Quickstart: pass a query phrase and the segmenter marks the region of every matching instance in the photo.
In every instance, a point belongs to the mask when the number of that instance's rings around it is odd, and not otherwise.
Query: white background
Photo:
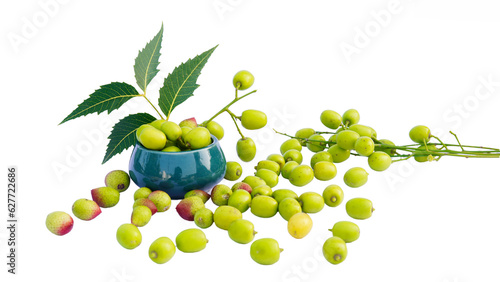
[[[500,249],[498,159],[455,159],[451,157],[433,163],[399,162],[383,173],[370,172],[369,182],[358,190],[345,187],[342,182],[342,174],[352,166],[367,166],[363,158],[353,158],[337,166],[339,175],[329,183],[314,181],[305,187],[295,188],[282,178],[277,188],[292,188],[298,193],[323,190],[330,183],[343,185],[346,198],[367,197],[373,201],[376,209],[372,218],[357,222],[361,229],[361,239],[348,245],[349,254],[345,262],[335,267],[323,259],[320,249],[335,221],[348,219],[343,205],[313,214],[314,228],[308,236],[298,241],[286,232],[286,222],[278,215],[270,219],[257,218],[247,211],[243,217],[253,222],[258,233],[255,238],[274,237],[284,250],[278,263],[263,267],[250,260],[249,245],[240,245],[230,240],[226,232],[214,226],[204,231],[210,241],[204,251],[194,254],[176,253],[171,261],[163,265],[154,264],[147,256],[148,245],[161,235],[175,239],[178,232],[195,225],[181,219],[174,209],[155,215],[147,226],[141,228],[144,243],[134,250],[125,250],[114,240],[117,226],[129,221],[135,185],[121,195],[121,202],[88,223],[75,218],[74,229],[64,237],[53,236],[45,227],[45,216],[56,209],[71,213],[72,202],[80,198],[90,198],[90,189],[102,186],[105,174],[114,169],[127,170],[131,149],[102,164],[111,124],[130,113],[155,111],[144,101],[137,98],[111,114],[91,115],[58,126],[59,122],[100,86],[116,80],[136,85],[132,65],[138,52],[158,31],[162,22],[165,28],[159,76],[149,86],[148,97],[156,103],[162,80],[178,64],[220,43],[203,70],[195,95],[175,110],[171,120],[178,121],[193,116],[203,122],[233,98],[231,79],[237,70],[248,69],[255,75],[257,93],[234,105],[235,114],[251,107],[265,111],[269,118],[268,126],[262,130],[244,133],[257,141],[258,153],[254,161],[244,165],[244,175],[251,175],[257,161],[277,152],[285,138],[272,133],[272,127],[292,134],[303,126],[324,130],[318,116],[325,108],[341,112],[351,108],[359,109],[362,124],[374,126],[380,138],[388,138],[399,144],[409,144],[408,130],[415,125],[423,123],[448,142],[455,141],[445,132],[452,130],[459,135],[463,144],[499,147],[500,55],[498,4],[494,0],[456,1],[294,1],[202,0],[182,1],[2,1],[0,12],[1,25],[2,141],[1,166],[6,184],[7,165],[16,165],[19,170],[18,208],[18,276],[7,275],[5,263],[0,269],[2,281],[163,281],[208,279],[212,281],[413,281],[442,282],[499,281],[498,265]],[[227,129],[222,145],[228,160],[237,160],[234,148],[238,136],[230,119],[224,115],[215,119]],[[7,255],[7,229],[0,228],[2,262]],[[1,193],[0,218],[7,218],[6,194]],[[312,154],[304,151],[306,163]],[[345,54],[346,45],[355,53]],[[216,209],[210,201],[206,206]]]

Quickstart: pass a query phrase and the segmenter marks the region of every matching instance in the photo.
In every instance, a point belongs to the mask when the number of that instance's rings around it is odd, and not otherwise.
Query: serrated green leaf
[[[194,90],[199,86],[196,82],[198,77],[200,74],[203,67],[217,46],[183,63],[174,69],[172,73],[168,75],[164,82],[164,86],[160,89],[159,106],[168,119],[173,109],[193,95]]]
[[[111,133],[108,138],[110,140],[108,144],[105,156],[103,160],[103,164],[113,157],[115,155],[120,153],[130,147],[136,144],[136,131],[141,125],[149,123],[157,119],[156,118],[147,113],[138,113],[136,114],[132,114],[122,119],[114,125],[113,129]]]
[[[139,87],[145,92],[147,87],[150,82],[156,75],[159,71],[158,69],[161,45],[162,41],[163,33],[163,23],[161,28],[157,35],[148,43],[146,45],[143,50],[139,51],[139,53],[135,61],[134,67],[135,75],[136,80]]]
[[[126,83],[120,82],[114,82],[102,86],[92,94],[84,101],[70,114],[59,124],[61,124],[75,118],[92,113],[97,113],[99,114],[107,110],[108,114],[120,107],[130,99],[134,97],[140,96],[136,89],[132,86]]]

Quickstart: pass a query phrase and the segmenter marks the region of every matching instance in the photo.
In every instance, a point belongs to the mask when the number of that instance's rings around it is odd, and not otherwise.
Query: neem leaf
[[[164,86],[160,89],[159,106],[168,119],[173,109],[180,104],[193,95],[194,90],[199,86],[196,82],[198,77],[200,74],[202,69],[210,56],[217,47],[217,46],[183,63],[174,69],[172,73],[168,75],[164,82]]]
[[[163,31],[163,23],[161,28],[157,35],[148,43],[146,45],[143,50],[139,51],[139,53],[135,61],[134,67],[135,75],[136,80],[139,87],[144,91],[146,91],[147,86],[150,82],[156,75],[159,71],[158,69],[161,45],[162,41]]]
[[[114,125],[113,129],[111,133],[108,138],[110,140],[108,144],[105,156],[103,160],[103,164],[113,157],[115,155],[120,153],[130,147],[136,144],[136,131],[141,125],[149,123],[157,119],[156,118],[147,113],[138,113],[136,114],[132,114],[122,119]]]
[[[126,83],[120,82],[114,82],[102,86],[92,94],[84,101],[70,114],[59,124],[61,124],[81,116],[84,116],[91,113],[97,113],[99,114],[107,110],[108,114],[120,107],[130,99],[134,97],[140,96],[136,89],[132,86]]]

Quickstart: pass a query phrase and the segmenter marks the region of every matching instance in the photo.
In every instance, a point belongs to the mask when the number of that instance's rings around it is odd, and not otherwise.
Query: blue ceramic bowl
[[[134,183],[140,187],[147,187],[153,190],[162,190],[168,193],[172,199],[182,199],[185,193],[191,190],[198,189],[208,192],[223,179],[226,169],[226,160],[217,138],[212,135],[212,142],[209,146],[195,150],[176,152],[166,152],[150,150],[138,143],[133,150],[129,164],[129,174]]]

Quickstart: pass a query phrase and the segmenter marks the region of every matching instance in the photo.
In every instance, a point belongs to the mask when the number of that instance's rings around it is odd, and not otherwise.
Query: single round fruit
[[[221,184],[217,184],[211,191],[211,197],[212,201],[215,205],[220,206],[226,205],[228,204],[228,200],[232,193],[233,193],[232,189],[227,186],[228,185]]]
[[[82,198],[75,201],[72,207],[72,211],[74,215],[78,218],[82,220],[88,221],[93,219],[98,216],[101,212],[99,205],[95,202],[91,200]]]
[[[338,146],[343,149],[346,150],[351,150],[355,149],[355,144],[357,140],[360,136],[357,132],[349,130],[344,130],[337,134],[337,136],[336,141]]]
[[[168,140],[176,142],[182,135],[182,131],[181,127],[177,124],[171,121],[164,121],[161,126],[161,130],[166,136]]]
[[[150,244],[149,251],[148,251],[150,259],[156,263],[161,264],[163,264],[169,261],[174,255],[176,251],[176,248],[174,244],[170,238],[166,237],[161,237],[152,242],[151,246]]]
[[[344,198],[344,194],[342,188],[337,185],[332,184],[332,185],[327,186],[324,190],[322,194],[323,198],[324,198],[325,204],[331,207],[335,207],[339,206],[342,202]]]
[[[145,128],[141,133],[139,136],[139,142],[146,148],[152,150],[162,150],[165,146],[167,141],[167,137],[166,136],[162,131],[157,129],[153,127],[149,128]]]
[[[290,161],[286,162],[281,171],[282,178],[289,179],[290,173],[293,169],[294,168],[300,164],[295,161]]]
[[[210,209],[206,208],[202,208],[198,210],[197,210],[195,214],[194,215],[194,221],[197,226],[204,229],[210,227],[213,223],[213,213]]]
[[[240,159],[245,162],[249,162],[253,160],[256,154],[256,146],[254,142],[251,138],[247,137],[238,140],[237,143],[236,148],[237,154]]]
[[[152,201],[155,205],[157,207],[157,211],[160,212],[164,212],[168,210],[170,208],[171,204],[171,199],[169,195],[165,192],[161,190],[157,190],[149,194],[148,199]]]
[[[245,90],[249,88],[253,85],[254,81],[254,77],[250,72],[245,70],[240,70],[242,71],[237,72],[233,78],[233,85],[236,89],[241,90]]]
[[[359,238],[360,234],[360,230],[358,226],[354,223],[349,221],[340,221],[336,223],[335,223],[332,229],[328,230],[332,232],[333,236],[336,236],[342,239],[347,243],[350,243],[355,241]]]
[[[275,199],[270,196],[259,195],[259,196],[253,198],[250,206],[252,214],[253,214],[259,217],[268,218],[272,217],[277,213],[278,209],[278,203]]]
[[[184,194],[184,198],[188,198],[193,196],[195,197],[199,197],[203,202],[204,205],[211,197],[212,196],[203,190],[195,189],[189,191]]]
[[[342,121],[342,117],[336,112],[332,110],[326,110],[322,112],[320,116],[320,120],[322,124],[331,129],[336,129],[341,125]]]
[[[142,187],[138,189],[134,192],[134,201],[141,198],[147,198],[152,191],[150,188],[146,187]]]
[[[302,212],[302,208],[300,204],[296,198],[293,198],[289,197],[291,198],[286,198],[281,200],[278,205],[278,210],[280,214],[283,218],[284,219],[288,221],[294,214]]]
[[[198,149],[203,148],[211,144],[212,140],[211,135],[208,129],[203,127],[196,127],[187,133],[184,139],[188,148],[193,149]]]
[[[186,253],[191,253],[198,252],[205,249],[206,245],[208,241],[205,234],[202,230],[194,228],[190,228],[182,231],[176,236],[176,245],[179,250]]]
[[[267,157],[267,160],[273,161],[279,164],[282,170],[286,162],[282,155],[278,154],[272,154]]]
[[[306,185],[311,182],[314,178],[314,172],[312,168],[306,165],[299,165],[294,168],[291,171],[289,176],[289,180],[292,185],[301,187]]]
[[[143,130],[147,128],[154,128],[149,124],[144,124],[140,126],[139,126],[137,130],[136,131],[136,139],[139,140],[139,137]]]
[[[262,128],[267,124],[267,117],[265,113],[257,110],[247,110],[243,111],[240,118],[242,126],[247,129],[250,130],[254,130]]]
[[[301,212],[293,215],[289,218],[287,228],[288,226],[288,231],[291,236],[297,239],[300,239],[304,237],[309,233],[312,228],[313,223],[312,220],[308,214],[303,212]]]
[[[374,151],[375,146],[374,142],[370,137],[362,136],[356,140],[354,148],[357,153],[363,156],[370,156]]]
[[[279,246],[278,242],[274,239],[270,238],[263,238],[255,240],[251,245],[250,250],[250,255],[253,260],[258,263],[264,265],[271,265],[275,263],[279,260],[281,251],[284,251]]]
[[[179,125],[181,128],[184,127],[196,128],[198,125],[198,124],[195,118],[193,117],[181,121],[180,123],[179,121]]]
[[[328,141],[327,146],[330,147],[336,144],[336,139],[337,135],[336,134],[332,134],[329,138]]]
[[[305,139],[306,139],[315,134],[317,132],[313,129],[311,128],[301,128],[303,129],[299,129],[295,134],[295,137],[299,138],[299,141],[302,146],[306,146],[307,143]]]
[[[107,208],[115,206],[119,201],[120,197],[120,194],[118,190],[111,187],[99,187],[101,188],[96,188],[91,190],[92,199],[102,208]]]
[[[354,167],[350,169],[344,174],[344,181],[346,185],[352,188],[357,188],[362,186],[367,182],[368,178],[368,174],[365,169],[364,169],[360,167]]]
[[[329,152],[332,157],[332,161],[335,163],[341,163],[347,160],[350,156],[350,150],[346,150],[341,148],[338,144],[335,144],[328,149],[328,154]]]
[[[303,158],[303,157],[301,152],[295,149],[291,149],[287,151],[283,154],[285,161],[285,162],[294,161],[301,165]]]
[[[242,218],[242,214],[239,210],[234,207],[230,206],[219,206],[214,212],[214,217],[213,215],[215,225],[220,228],[224,230],[227,230],[230,224],[235,220],[240,219]]]
[[[252,175],[248,175],[250,176],[245,177],[242,182],[249,184],[252,188],[252,189],[257,187],[259,186],[266,185],[266,181],[261,178],[257,176]]]
[[[392,162],[392,159],[386,152],[378,151],[373,153],[368,157],[368,162],[369,166],[372,170],[379,171],[383,171],[389,168]]]
[[[72,230],[74,222],[72,217],[68,214],[65,212],[60,211],[56,211],[51,213],[47,215],[46,220],[46,226],[49,231],[56,235],[62,236],[68,233]]]
[[[336,166],[331,162],[325,161],[320,161],[315,164],[313,169],[315,178],[322,181],[327,181],[332,179],[336,176],[337,172]]]
[[[116,238],[119,244],[123,247],[127,249],[133,249],[137,247],[141,244],[142,240],[142,236],[139,230],[135,225],[128,223],[124,224],[123,224],[117,229]]]
[[[273,191],[272,190],[268,185],[264,184],[265,185],[258,186],[252,189],[252,190],[251,194],[252,198],[259,196],[272,196]]]
[[[242,244],[246,244],[250,242],[254,239],[254,236],[257,232],[254,231],[254,227],[253,223],[247,220],[243,219],[237,219],[230,224],[228,228],[228,234],[231,239],[236,242]]]
[[[411,140],[417,143],[421,144],[428,143],[430,139],[431,135],[431,133],[430,129],[426,126],[421,125],[417,125],[410,130],[409,135]]]
[[[397,151],[396,149],[388,148],[384,148],[380,146],[376,146],[375,149],[375,151],[381,151],[385,152],[391,156],[392,156],[396,155]],[[388,145],[395,146],[395,145],[392,141],[385,139],[379,139],[381,140],[377,140],[382,144]]]
[[[370,218],[373,212],[374,211],[372,202],[368,199],[364,198],[353,198],[346,202],[346,211],[349,216],[355,219],[361,219],[359,220]]]
[[[226,170],[224,178],[227,180],[231,181],[235,181],[239,179],[241,177],[243,170],[241,166],[238,162],[232,161],[228,161],[226,164]]]
[[[150,123],[150,125],[159,130],[161,130],[161,128],[162,124],[166,121],[162,119],[157,119],[159,120],[156,120]]]
[[[150,200],[146,198],[141,198],[134,201],[133,208],[133,209],[137,207],[138,206],[144,206],[148,207],[151,211],[151,215],[153,215],[157,212],[157,208],[154,203]]]
[[[216,122],[214,121],[210,121],[207,125],[206,123],[206,127],[212,135],[213,135],[219,140],[221,140],[224,136],[224,130],[222,126]]]
[[[326,140],[322,135],[318,134],[314,134],[309,137],[306,145],[308,149],[312,152],[318,152],[323,151],[326,147]]]
[[[251,195],[248,191],[241,189],[237,189],[237,190],[233,192],[229,198],[228,203],[228,205],[236,208],[242,213],[246,211],[250,206],[252,200],[252,196]]]
[[[166,146],[165,148],[160,151],[167,152],[178,152],[182,151],[179,147],[175,146]]]
[[[231,188],[232,192],[236,192],[234,191],[241,189],[246,191],[250,193],[252,192],[252,188],[248,183],[242,182],[236,182]]]
[[[279,178],[278,174],[275,173],[275,172],[268,169],[262,168],[255,172],[255,176],[259,177],[264,180],[269,187],[274,187],[278,184]]]
[[[105,186],[117,189],[119,192],[123,192],[127,190],[130,184],[130,178],[127,172],[126,172],[122,170],[113,170],[106,175],[105,180]]]
[[[319,194],[315,192],[305,192],[300,195],[298,200],[301,205],[302,209],[303,212],[308,213],[316,213],[322,210],[324,206],[324,198]]]
[[[353,109],[350,109],[345,112],[344,113],[342,117],[342,123],[347,126],[349,127],[351,125],[356,124],[359,122],[360,118],[359,112],[357,110]]]
[[[320,151],[322,152],[318,152],[313,155],[310,160],[310,165],[313,169],[316,163],[322,161],[332,162],[333,164],[333,158],[331,154],[327,151]]]
[[[138,227],[142,227],[146,225],[150,220],[152,215],[152,212],[150,208],[146,206],[137,206],[133,209],[131,217],[131,223],[136,226]]]
[[[281,168],[279,164],[277,162],[268,160],[262,160],[258,162],[257,166],[254,167],[257,172],[260,169],[267,169],[272,171],[276,174],[279,175],[281,170]]]
[[[280,147],[280,152],[282,155],[287,151],[291,149],[294,149],[299,151],[299,153],[302,149],[302,146],[299,140],[294,138],[292,138],[283,142]]]
[[[273,190],[272,196],[279,204],[283,199],[288,198],[293,198],[297,200],[298,200],[298,195],[293,191],[289,189],[278,189],[274,191]]]
[[[190,221],[194,221],[194,216],[197,211],[205,207],[203,200],[200,197],[196,196],[190,196],[192,197],[187,197],[181,200],[176,206],[176,210],[180,217],[186,220]]]
[[[371,138],[376,138],[376,131],[372,128],[371,127],[359,124],[355,124],[351,126],[349,126],[349,130],[355,131],[356,132],[361,136],[363,136]]]
[[[338,264],[342,262],[346,259],[347,253],[347,247],[345,242],[339,237],[334,236],[327,239],[323,245],[322,251],[324,256],[327,261],[333,264]]]

